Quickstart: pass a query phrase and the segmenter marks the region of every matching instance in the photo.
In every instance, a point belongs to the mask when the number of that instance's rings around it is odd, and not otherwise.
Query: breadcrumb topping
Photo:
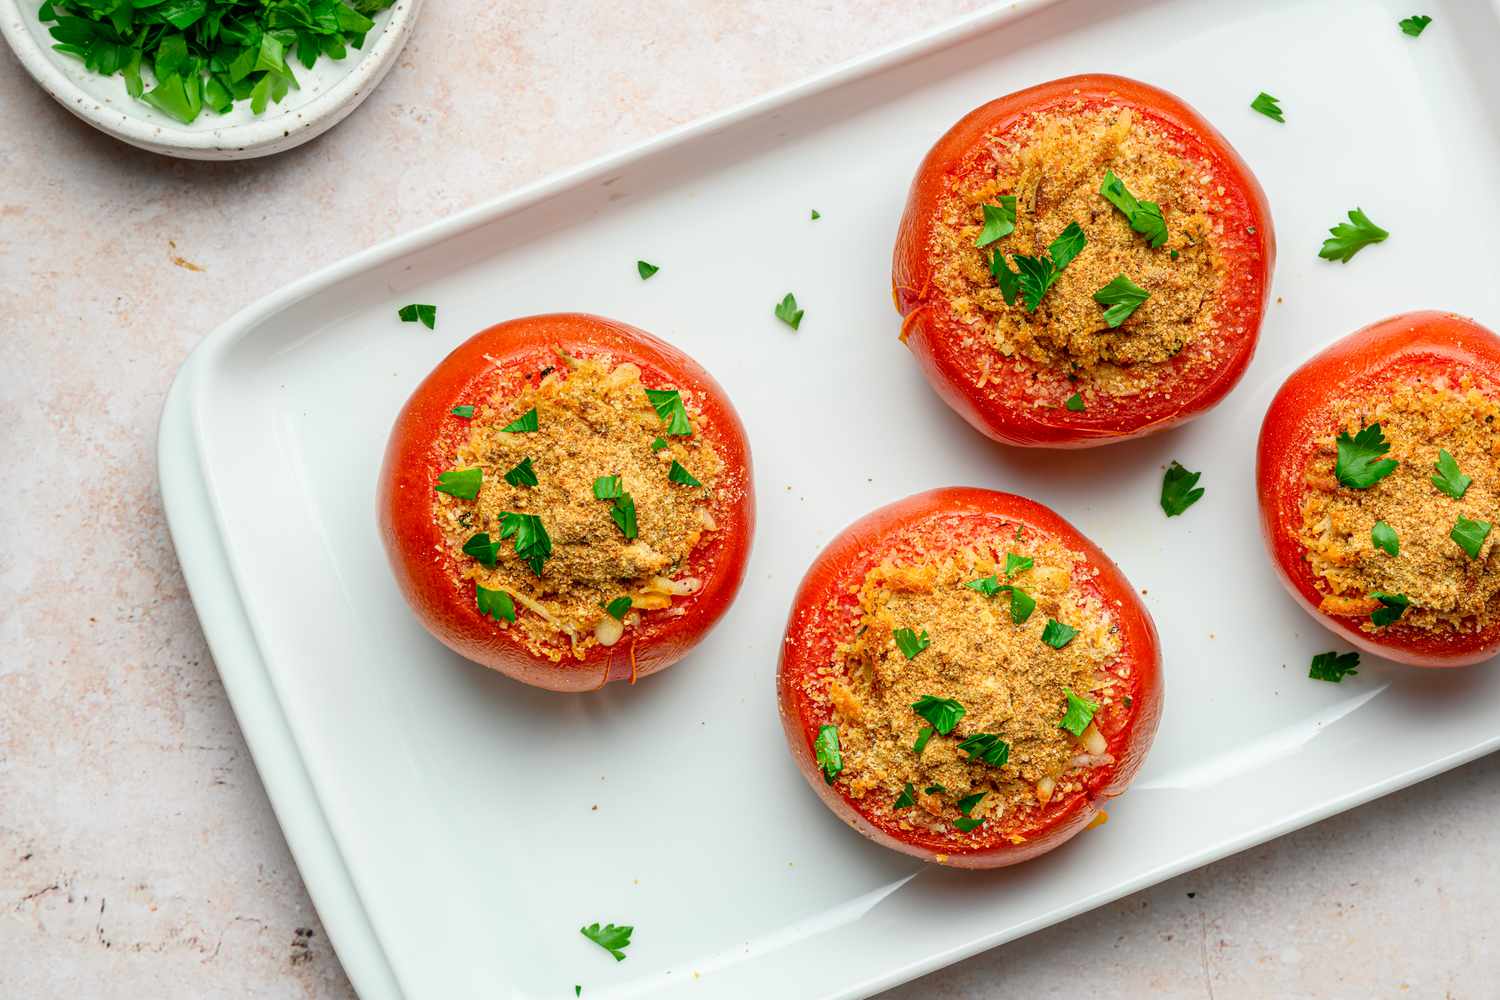
[[[1500,525],[1500,406],[1465,378],[1456,385],[1444,377],[1407,380],[1362,398],[1341,400],[1334,406],[1335,430],[1321,439],[1304,472],[1309,489],[1303,499],[1301,538],[1309,565],[1326,590],[1321,609],[1331,614],[1367,616],[1364,631],[1382,631],[1367,617],[1382,605],[1370,593],[1404,594],[1411,603],[1398,625],[1430,632],[1481,630],[1500,616],[1500,557],[1496,557],[1496,532],[1488,536],[1473,559],[1449,535],[1459,517]],[[1401,463],[1367,490],[1341,486],[1336,477],[1336,437],[1340,430],[1352,436],[1377,421],[1391,449],[1384,457]],[[1440,449],[1446,449],[1471,481],[1458,500],[1439,490],[1432,481]],[[1371,532],[1380,520],[1391,526],[1400,544],[1396,557],[1374,545]]]
[[[533,385],[503,387],[474,414],[468,437],[453,456],[452,469],[483,468],[483,483],[473,501],[437,494],[434,515],[463,577],[485,588],[508,592],[517,606],[516,622],[495,621],[495,628],[515,630],[529,650],[557,662],[569,655],[580,658],[596,643],[613,644],[646,613],[670,609],[673,597],[694,593],[701,581],[679,577],[684,562],[706,533],[717,530],[707,504],[722,468],[722,459],[704,434],[671,435],[646,393],[639,368],[631,363],[611,364],[608,358],[578,360],[565,356]],[[498,542],[504,513],[537,515],[550,539],[551,551],[539,575],[515,552],[515,536],[502,541],[495,566],[489,567],[463,552],[465,543],[482,531]],[[595,498],[595,479],[615,475],[634,503],[638,536],[628,540],[611,515],[614,502]],[[504,474],[530,458],[537,485],[513,485]],[[520,433],[500,430],[535,407],[539,429]],[[622,595],[631,597],[631,608],[618,623],[604,608]],[[668,479],[674,460],[703,485],[696,488]],[[685,393],[684,409],[695,430],[701,415]]]

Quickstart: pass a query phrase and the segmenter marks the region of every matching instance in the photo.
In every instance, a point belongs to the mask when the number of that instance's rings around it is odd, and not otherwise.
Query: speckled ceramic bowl
[[[32,77],[64,107],[98,129],[135,146],[165,155],[204,160],[230,160],[263,156],[289,149],[309,140],[337,124],[363,101],[395,62],[417,18],[423,0],[400,0],[377,16],[361,50],[351,49],[344,60],[320,59],[311,71],[295,65],[300,87],[258,116],[251,113],[248,101],[238,103],[228,115],[206,112],[186,126],[127,94],[122,76],[105,77],[86,70],[80,60],[54,50],[48,28],[37,19],[37,0],[0,0],[0,31]]]

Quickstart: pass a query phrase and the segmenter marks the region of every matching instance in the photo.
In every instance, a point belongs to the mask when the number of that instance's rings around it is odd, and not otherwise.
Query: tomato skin
[[[449,354],[413,393],[394,422],[380,475],[377,502],[379,528],[395,577],[407,601],[429,632],[461,655],[527,684],[558,691],[589,691],[613,680],[633,680],[659,671],[681,659],[725,613],[742,583],[754,529],[755,509],[749,445],[742,424],[722,388],[690,357],[642,330],[609,319],[583,314],[550,314],[508,320],[476,334]],[[642,369],[642,381],[651,388],[676,387],[702,415],[694,430],[712,440],[725,464],[711,511],[719,527],[697,545],[684,568],[704,581],[697,593],[673,600],[673,608],[650,612],[613,647],[591,646],[581,660],[567,654],[559,664],[531,653],[508,631],[477,612],[473,583],[458,576],[456,564],[433,517],[437,476],[449,468],[459,442],[468,436],[468,422],[450,414],[455,406],[485,404],[497,387],[558,363],[557,349],[585,358],[607,353],[617,362],[631,361]]]
[[[836,816],[877,843],[915,857],[963,868],[995,868],[1021,862],[1053,850],[1091,824],[1106,800],[1123,792],[1141,766],[1155,734],[1163,702],[1159,641],[1150,615],[1118,567],[1077,529],[1046,507],[1020,496],[977,488],[953,487],[923,492],[878,509],[849,525],[817,556],[800,585],[789,616],[778,671],[778,706],[790,751],[809,784]],[[1082,584],[1096,590],[1120,623],[1121,663],[1131,668],[1120,689],[1133,701],[1128,710],[1119,699],[1094,718],[1117,762],[1089,770],[1086,789],[1069,795],[1057,794],[1022,833],[1023,843],[1010,842],[1008,828],[999,828],[977,847],[922,830],[904,831],[893,823],[865,815],[834,786],[827,785],[813,751],[818,728],[831,717],[827,707],[814,701],[807,688],[819,669],[832,661],[836,644],[846,638],[855,597],[851,592],[882,559],[915,538],[953,545],[1012,533],[1018,527],[1057,539],[1081,555],[1096,575]]]
[[[1299,536],[1302,501],[1308,489],[1303,472],[1319,438],[1334,429],[1330,409],[1334,402],[1373,391],[1391,380],[1420,375],[1473,376],[1476,386],[1492,396],[1500,395],[1500,337],[1469,319],[1437,311],[1419,311],[1387,318],[1346,336],[1299,367],[1280,388],[1264,418],[1258,445],[1257,478],[1262,532],[1275,567],[1290,593],[1313,617],[1359,650],[1417,667],[1454,667],[1480,662],[1500,652],[1500,621],[1477,633],[1433,634],[1395,624],[1373,634],[1360,630],[1364,617],[1331,615],[1319,609],[1323,595],[1306,560]]]
[[[1091,74],[1060,79],[1025,89],[982,105],[955,124],[929,151],[914,178],[896,242],[893,264],[893,297],[903,320],[902,337],[940,397],[982,434],[1008,445],[1061,448],[1090,447],[1142,436],[1181,424],[1213,407],[1239,382],[1252,358],[1268,299],[1276,251],[1272,220],[1265,194],[1250,169],[1219,132],[1186,103],[1161,89],[1117,75]],[[1026,361],[1023,374],[1009,370],[1016,358],[996,367],[981,389],[974,376],[972,349],[963,346],[963,328],[941,297],[930,296],[932,273],[927,249],[950,178],[965,174],[983,136],[1008,128],[1029,114],[1081,99],[1090,108],[1104,102],[1135,108],[1177,135],[1192,139],[1213,162],[1215,171],[1243,203],[1235,221],[1249,235],[1239,280],[1226,289],[1220,317],[1230,317],[1241,332],[1228,353],[1186,375],[1187,353],[1165,374],[1165,387],[1142,397],[1099,398],[1079,413],[1060,407],[1037,407],[1022,394],[1035,366]]]

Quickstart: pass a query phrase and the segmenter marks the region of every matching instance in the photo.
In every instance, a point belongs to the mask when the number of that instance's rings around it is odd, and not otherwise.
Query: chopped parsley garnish
[[[892,806],[892,810],[900,810],[912,807],[915,803],[915,789],[911,782],[907,782],[899,796],[897,797]]]
[[[960,742],[957,749],[969,755],[972,762],[983,762],[997,767],[1005,764],[1008,759],[1009,745],[996,734],[975,734]]]
[[[685,407],[679,390],[675,389],[660,390],[646,389],[646,393],[660,419],[667,423],[666,436],[688,436],[692,434],[692,428],[686,414]]]
[[[635,507],[632,495],[627,492],[622,492],[615,500],[610,512],[611,517],[626,540],[634,540],[638,534],[638,527]]]
[[[1007,551],[1004,572],[1007,578],[1032,568],[1035,560],[1031,557],[1020,556]]]
[[[1155,202],[1137,200],[1126,188],[1123,181],[1108,169],[1099,193],[1108,200],[1125,216],[1133,230],[1145,237],[1150,248],[1159,248],[1167,238],[1167,229],[1160,207]]]
[[[938,784],[933,784],[923,789],[923,793],[928,795],[937,794],[947,794],[948,791],[945,786]]]
[[[976,247],[984,247],[1014,232],[1016,215],[1016,197],[1012,195],[1002,195],[997,198],[999,205],[982,204],[984,223],[981,233],[974,243]]]
[[[1121,273],[1092,295],[1094,300],[1100,304],[1108,307],[1104,314],[1105,323],[1111,328],[1117,328],[1143,303],[1150,297],[1150,293],[1133,282],[1125,275]],[[1081,397],[1074,397],[1080,400],[1077,409],[1083,409]]]
[[[814,744],[817,763],[823,772],[826,784],[832,785],[843,768],[837,728],[834,724],[826,724],[820,727]]]
[[[617,620],[622,620],[625,614],[629,611],[632,606],[632,599],[627,595],[622,595],[608,602],[604,609],[609,616]]]
[[[533,571],[537,576],[541,576],[545,562],[550,556],[552,551],[551,541],[538,515],[505,512],[500,515],[500,540],[513,537],[515,552]]]
[[[1379,422],[1364,427],[1352,439],[1345,430],[1336,437],[1337,454],[1335,471],[1338,482],[1343,486],[1354,489],[1367,489],[1396,469],[1399,464],[1396,460],[1382,458],[1390,449],[1390,444],[1385,439]]]
[[[1018,587],[1010,586],[1010,607],[1013,624],[1024,624],[1036,608],[1036,600]]]
[[[1060,650],[1068,645],[1077,634],[1077,630],[1054,619],[1049,619],[1042,634],[1042,641],[1046,644]]]
[[[673,459],[667,478],[672,482],[692,487],[700,487],[704,484],[699,481],[683,466]]]
[[[1076,737],[1080,737],[1090,724],[1099,707],[1098,703],[1080,697],[1069,688],[1065,687],[1064,691],[1067,699],[1067,709],[1058,726]]]
[[[419,322],[431,329],[435,329],[436,306],[431,304],[410,304],[399,308],[398,315],[402,322]]]
[[[1083,412],[1086,408],[1084,400],[1080,393],[1075,393],[1065,401],[1064,406],[1067,410],[1074,412]]]
[[[1432,17],[1425,15],[1413,15],[1399,21],[1398,25],[1401,31],[1411,37],[1418,37],[1432,21]]]
[[[911,660],[930,645],[930,641],[925,628],[919,635],[909,628],[899,628],[894,630],[893,635],[894,640],[907,660]]]
[[[656,452],[664,449],[668,447],[668,444],[663,437],[657,437],[651,442],[650,447],[653,452]]]
[[[394,0],[284,0],[248,3],[237,0],[54,0],[40,4],[38,16],[41,23],[56,22],[50,29],[57,50],[80,58],[86,69],[105,76],[122,75],[127,93],[186,125],[193,122],[205,108],[225,115],[240,101],[248,100],[255,115],[299,85],[290,62],[293,55],[310,70],[322,55],[334,60],[344,59],[350,46],[358,50],[375,23],[368,16],[389,7]],[[157,85],[147,92],[140,68],[150,66]]]
[[[1312,659],[1308,676],[1313,679],[1338,683],[1346,676],[1356,675],[1359,662],[1359,654],[1354,652],[1345,653],[1325,652],[1314,655]]]
[[[992,576],[966,581],[963,586],[981,593],[988,597],[994,597],[1002,588],[997,576]]]
[[[511,596],[505,590],[491,590],[476,584],[476,602],[480,616],[488,616],[497,621],[503,620],[513,623],[516,619],[516,610]]]
[[[1164,473],[1161,491],[1160,504],[1167,516],[1178,516],[1204,496],[1205,489],[1196,487],[1202,472],[1191,472],[1174,460]]]
[[[970,832],[984,823],[984,818],[972,818],[967,816],[958,818],[953,821],[953,825],[961,832]]]
[[[490,535],[486,532],[480,532],[471,536],[463,545],[462,551],[486,566],[494,566],[497,561],[500,544],[498,540],[492,540]]]
[[[513,486],[536,486],[540,483],[533,468],[531,457],[527,457],[510,470],[504,474],[504,479]]]
[[[775,316],[794,330],[798,330],[805,311],[798,307],[794,294],[789,292],[780,303],[775,306],[774,310]]]
[[[483,471],[480,466],[468,469],[456,470],[441,473],[435,490],[452,496],[459,499],[472,500],[477,497],[482,483]]]
[[[1431,477],[1431,481],[1436,488],[1455,499],[1462,499],[1468,487],[1472,482],[1471,477],[1463,474],[1452,455],[1445,449],[1441,449],[1435,467],[1438,474]]]
[[[630,946],[633,927],[607,924],[602,928],[598,922],[580,929],[581,934],[609,952],[617,962],[626,959],[622,949]]]
[[[1391,624],[1400,619],[1410,605],[1410,599],[1404,594],[1393,594],[1380,591],[1373,591],[1368,596],[1380,602],[1382,606],[1374,610],[1371,614],[1371,622],[1378,627],[1383,627]]]
[[[958,800],[956,804],[960,811],[965,816],[969,816],[974,808],[987,796],[988,792],[980,792],[965,797]]]
[[[613,500],[619,498],[623,493],[621,476],[616,475],[599,476],[594,480],[592,488],[594,497],[601,500]]]
[[[1478,558],[1479,553],[1492,528],[1492,524],[1486,521],[1474,520],[1459,516],[1449,536],[1471,558]]]
[[[638,273],[642,281],[648,279],[660,270],[659,266],[650,263],[644,260],[637,260],[637,267]]]
[[[1372,529],[1371,537],[1372,543],[1376,548],[1384,551],[1389,555],[1394,557],[1399,555],[1399,539],[1393,528],[1384,521],[1377,521]]]
[[[812,209],[810,214],[810,220],[815,221],[821,218],[821,214],[818,210]]]
[[[509,424],[499,429],[504,433],[529,433],[538,431],[539,427],[538,410],[534,407]]]
[[[1279,99],[1261,91],[1249,106],[1254,110],[1278,122],[1285,123],[1283,111],[1279,106]]]
[[[911,706],[916,713],[930,723],[939,734],[948,735],[967,711],[956,700],[940,698],[930,695],[923,695]]]
[[[931,737],[933,736],[935,731],[932,727],[928,726],[921,729],[913,746],[913,753],[919,756],[921,755]]]
[[[471,405],[461,405],[453,408],[450,412],[454,415],[463,419],[472,419],[475,412],[475,407]]]
[[[1319,252],[1319,257],[1332,261],[1348,262],[1359,250],[1368,245],[1384,241],[1390,233],[1376,225],[1358,208],[1347,213],[1351,223],[1340,223],[1330,229],[1331,237],[1325,240]]]
[[[1013,304],[1018,293],[1028,311],[1035,311],[1043,297],[1066,266],[1086,246],[1086,236],[1076,222],[1072,222],[1049,246],[1046,254],[1036,257],[1019,254],[1012,255],[1018,271],[1011,271],[1002,252],[997,251],[991,258],[990,267],[1007,304]]]

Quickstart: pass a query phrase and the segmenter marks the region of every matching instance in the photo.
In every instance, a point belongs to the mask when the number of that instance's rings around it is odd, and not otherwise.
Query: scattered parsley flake
[[[660,390],[646,389],[646,393],[660,419],[667,423],[666,436],[688,436],[692,434],[692,427],[687,417],[685,407],[679,390],[675,389]]]
[[[970,815],[973,809],[987,796],[988,792],[979,792],[957,800],[956,804],[962,814],[966,817]]]
[[[475,407],[471,405],[464,405],[455,407],[450,411],[453,415],[466,420],[473,418],[475,411]]]
[[[1395,557],[1399,555],[1399,539],[1393,528],[1386,521],[1377,521],[1373,527],[1371,534],[1372,544],[1378,549],[1385,551],[1388,555]]]
[[[1063,269],[1086,246],[1086,236],[1075,220],[1048,246],[1048,252],[1038,257],[1016,254],[1012,254],[1017,270],[1013,272],[1005,262],[1004,254],[998,251],[991,257],[990,268],[998,283],[1007,304],[1013,304],[1018,293],[1026,309],[1034,312]]]
[[[1093,294],[1094,300],[1100,304],[1108,307],[1104,314],[1105,323],[1111,328],[1118,328],[1143,303],[1150,297],[1150,293],[1133,282],[1121,272],[1106,285]],[[1082,409],[1082,397],[1074,397],[1079,399],[1078,409]]]
[[[1425,15],[1413,15],[1399,21],[1398,26],[1402,32],[1411,37],[1418,37],[1432,21],[1432,17]]]
[[[503,590],[491,590],[476,584],[476,605],[481,616],[487,616],[497,621],[502,620],[513,623],[516,619],[516,610],[510,594]]]
[[[1167,239],[1167,229],[1159,204],[1147,201],[1139,201],[1126,188],[1123,181],[1108,169],[1100,189],[1100,194],[1124,214],[1132,229],[1146,238],[1150,248],[1159,248]]]
[[[1046,644],[1060,650],[1068,645],[1077,634],[1077,629],[1071,627],[1054,619],[1049,619],[1042,634],[1042,641]]]
[[[1002,195],[997,198],[999,205],[982,204],[984,222],[982,230],[974,245],[982,248],[1012,233],[1015,229],[1016,211],[1016,197],[1012,195]]]
[[[539,485],[539,480],[534,471],[531,458],[527,457],[510,470],[504,474],[504,479],[513,486],[519,487],[524,486],[533,487]]]
[[[1486,521],[1474,520],[1459,516],[1449,536],[1470,558],[1477,559],[1482,546],[1492,530],[1492,524]]]
[[[401,307],[398,311],[399,318],[404,322],[420,322],[431,330],[435,328],[436,306],[431,304],[411,304]]]
[[[837,726],[830,724],[826,724],[820,727],[815,743],[816,761],[823,772],[826,784],[832,785],[843,768]]]
[[[911,707],[916,713],[930,723],[938,734],[948,735],[967,711],[957,700],[941,698],[930,695],[922,695]]]
[[[906,782],[902,791],[893,804],[892,810],[900,810],[909,808],[915,804],[915,789],[911,782]]]
[[[1438,474],[1430,478],[1436,488],[1455,499],[1462,499],[1468,487],[1472,482],[1471,477],[1463,474],[1452,455],[1445,449],[1440,449],[1438,460],[1434,466]]]
[[[966,581],[963,586],[981,593],[988,597],[994,597],[1002,588],[997,576],[992,576]]]
[[[996,766],[1002,766],[1008,761],[1009,744],[997,735],[980,733],[969,737],[958,744],[957,749],[969,755],[971,762],[981,762]]]
[[[613,500],[619,498],[623,493],[621,477],[617,475],[599,476],[594,480],[592,488],[594,498],[602,500]]]
[[[504,433],[529,433],[538,431],[539,427],[538,410],[534,407],[509,424],[499,429]]]
[[[459,499],[472,500],[476,498],[482,485],[483,471],[481,466],[467,469],[446,471],[440,474],[435,490],[452,496]]]
[[[498,540],[492,540],[490,535],[486,532],[478,532],[470,537],[463,545],[462,551],[486,566],[494,566],[497,562],[500,545]]]
[[[504,512],[500,516],[500,540],[514,537],[514,548],[517,555],[540,577],[545,563],[552,553],[551,540],[540,517],[536,515]]]
[[[1074,412],[1083,412],[1087,408],[1084,400],[1080,393],[1075,393],[1065,401],[1064,406],[1067,410]]]
[[[699,481],[683,466],[673,459],[667,478],[672,482],[692,487],[700,487],[704,484]]]
[[[1388,626],[1401,618],[1410,605],[1410,599],[1404,594],[1395,594],[1379,591],[1373,591],[1368,596],[1380,602],[1382,606],[1374,610],[1370,615],[1372,623],[1378,627]]]
[[[597,923],[579,929],[581,934],[609,952],[617,962],[625,959],[624,949],[630,945],[633,926],[617,926],[613,924],[606,924],[603,928]]]
[[[789,292],[780,303],[775,306],[774,311],[775,316],[794,330],[798,330],[805,311],[798,307],[794,294]]]
[[[1375,225],[1358,207],[1347,213],[1351,223],[1339,223],[1329,230],[1331,236],[1324,241],[1318,256],[1327,260],[1347,263],[1362,247],[1384,241],[1390,233]]]
[[[627,595],[623,595],[613,599],[606,605],[604,609],[609,616],[617,620],[622,620],[625,614],[629,611],[632,606],[632,599]]]
[[[1272,96],[1262,90],[1250,105],[1252,109],[1278,122],[1285,123],[1283,111],[1279,106],[1279,99]]]
[[[1308,676],[1313,679],[1337,683],[1342,681],[1345,676],[1356,675],[1359,662],[1359,654],[1354,652],[1340,654],[1336,652],[1317,653],[1312,659]]]
[[[945,786],[938,784],[932,784],[923,789],[923,793],[928,795],[937,794],[947,794],[948,791]]]
[[[933,736],[935,731],[932,727],[928,726],[921,729],[913,746],[913,753],[919,756],[921,755],[931,737]]]
[[[907,660],[911,660],[929,646],[930,642],[925,628],[919,635],[909,628],[899,628],[894,630],[893,637],[896,643]]]
[[[821,214],[817,209],[812,209],[810,215],[811,221],[815,221],[821,218]]]
[[[1036,601],[1019,587],[1011,586],[1007,588],[1010,592],[1010,607],[1013,624],[1024,624],[1036,608]]]
[[[642,281],[650,278],[660,270],[660,267],[652,264],[644,260],[637,260],[637,266],[638,274]]]
[[[632,495],[623,491],[615,501],[609,513],[626,540],[634,540],[638,535],[638,526],[635,506]]]
[[[960,817],[953,821],[953,826],[961,832],[970,832],[985,823],[983,818]]]
[[[1202,498],[1206,490],[1195,486],[1201,477],[1201,472],[1191,472],[1174,460],[1164,473],[1161,491],[1160,504],[1167,516],[1178,516]]]
[[[668,447],[668,444],[663,437],[656,437],[651,443],[650,447],[653,452],[656,452],[664,449]]]
[[[1004,574],[1008,578],[1032,568],[1035,560],[1031,557],[1021,556],[1007,551]]]
[[[1346,431],[1340,433],[1336,439],[1337,454],[1335,471],[1337,480],[1341,485],[1353,489],[1367,489],[1396,469],[1399,464],[1396,460],[1382,458],[1390,449],[1390,443],[1385,440],[1380,424],[1376,422],[1363,428],[1352,439]]]
[[[1069,688],[1065,687],[1064,691],[1067,699],[1067,709],[1059,727],[1079,738],[1090,724],[1099,707],[1098,703],[1080,697]]]

